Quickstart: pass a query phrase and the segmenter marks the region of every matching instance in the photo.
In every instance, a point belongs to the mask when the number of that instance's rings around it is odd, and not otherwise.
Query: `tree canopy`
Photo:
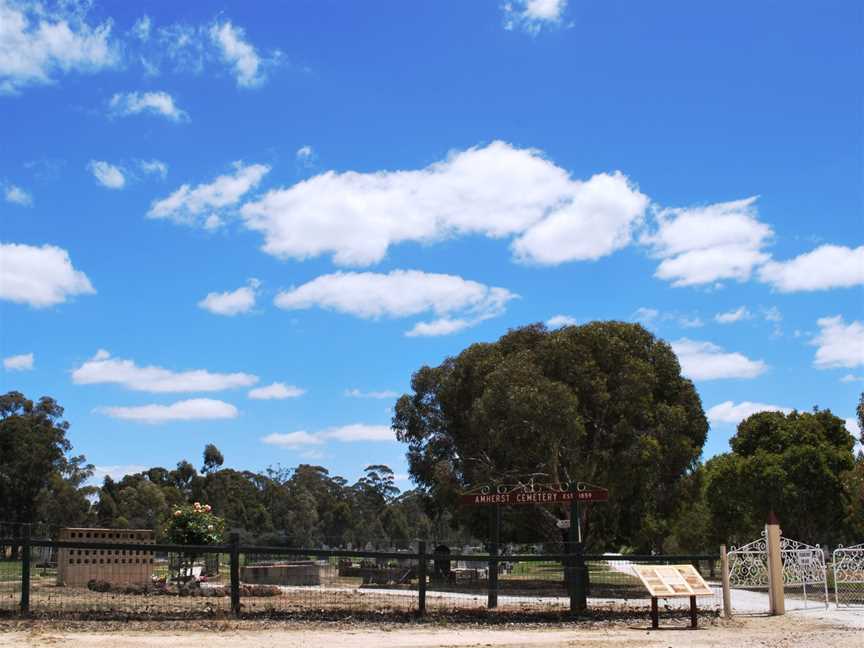
[[[407,444],[411,476],[440,509],[455,509],[457,493],[471,486],[488,483],[509,483],[529,475],[539,475],[551,482],[584,481],[610,489],[610,503],[592,506],[587,519],[590,543],[598,547],[619,546],[662,549],[674,519],[695,494],[687,480],[697,466],[709,426],[693,383],[681,375],[681,368],[671,348],[640,325],[618,322],[598,322],[552,330],[538,324],[512,330],[494,343],[475,344],[436,367],[423,366],[412,376],[412,391],[398,400],[392,424],[399,439]],[[559,537],[554,520],[563,515],[537,506],[512,517],[508,532],[513,539],[539,530],[550,538]],[[462,517],[480,533],[485,524],[481,513],[463,510]]]
[[[825,409],[811,412],[759,412],[742,421],[730,442],[732,451],[713,458],[706,463],[706,499],[716,540],[723,542],[746,542],[757,537],[769,512],[773,510],[780,520],[784,535],[811,543],[833,544],[842,542],[855,522],[852,515],[855,495],[853,491],[854,439],[845,427],[845,421]]]

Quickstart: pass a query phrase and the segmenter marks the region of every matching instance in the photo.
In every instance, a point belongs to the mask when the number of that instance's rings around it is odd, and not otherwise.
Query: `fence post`
[[[31,557],[31,525],[28,523],[22,526],[22,565],[21,588],[20,608],[22,616],[29,614],[30,604]]]
[[[419,541],[418,546],[418,614],[421,616],[426,613],[426,578],[427,566],[426,545],[426,541]]]
[[[490,558],[488,566],[488,592],[487,605],[488,609],[493,609],[497,608],[498,598],[498,564],[497,557],[499,552],[500,530],[500,505],[495,505],[492,511],[492,541],[490,544]]]
[[[778,519],[772,511],[769,515],[766,527],[766,535],[770,601],[772,615],[785,615],[785,603],[784,580],[781,549],[781,532]]]
[[[730,583],[729,567],[727,549],[725,544],[720,545],[722,594],[724,619],[730,619],[732,614]]]
[[[230,580],[231,608],[235,616],[239,617],[241,612],[240,595],[239,561],[240,557],[239,547],[240,537],[238,532],[232,531],[230,534]]]
[[[570,613],[584,612],[587,608],[587,580],[588,572],[584,558],[584,547],[581,529],[581,514],[578,500],[573,500],[570,504],[569,553],[574,554],[570,562],[569,586],[570,596]]]

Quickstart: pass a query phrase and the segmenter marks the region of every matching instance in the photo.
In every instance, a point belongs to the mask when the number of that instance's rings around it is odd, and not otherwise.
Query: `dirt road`
[[[250,625],[240,623],[203,626],[197,623],[195,629],[150,630],[146,626],[118,625],[105,632],[98,624],[67,630],[38,623],[27,626],[0,628],[0,647],[34,647],[59,646],[71,648],[224,648],[465,648],[610,648],[615,647],[638,648],[726,648],[758,646],[762,648],[859,648],[864,644],[864,631],[859,628],[841,627],[810,619],[786,616],[777,618],[750,618],[712,624],[694,631],[682,627],[652,631],[644,627],[615,624],[595,625],[589,628],[498,627],[414,625],[402,626],[286,624]]]

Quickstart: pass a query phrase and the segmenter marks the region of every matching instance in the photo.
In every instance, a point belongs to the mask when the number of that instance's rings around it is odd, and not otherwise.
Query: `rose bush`
[[[225,523],[223,519],[213,514],[210,506],[196,502],[192,505],[177,507],[166,524],[165,537],[170,544],[189,545],[208,545],[219,544],[223,538]],[[175,580],[187,580],[192,578],[192,569],[199,554],[193,552],[179,554]]]

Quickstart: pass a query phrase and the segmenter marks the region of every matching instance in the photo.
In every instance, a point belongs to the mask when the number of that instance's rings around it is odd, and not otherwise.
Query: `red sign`
[[[486,492],[479,492],[463,494],[460,500],[466,505],[527,505],[565,503],[576,501],[581,502],[592,502],[609,501],[608,490],[596,487],[572,490],[536,489],[532,490],[516,488],[509,490],[505,487],[497,488],[492,487]]]

